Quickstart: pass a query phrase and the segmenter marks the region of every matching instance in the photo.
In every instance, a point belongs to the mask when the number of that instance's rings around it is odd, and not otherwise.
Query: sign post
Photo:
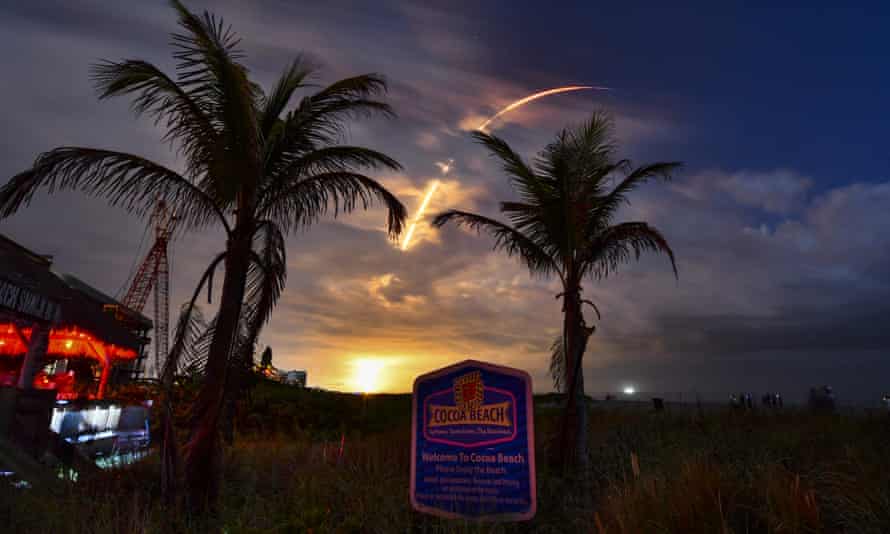
[[[525,371],[468,360],[418,377],[414,384],[412,408],[412,438],[410,494],[412,506],[419,511],[443,517],[509,521],[531,519],[536,513],[536,481],[532,390],[530,377]]]

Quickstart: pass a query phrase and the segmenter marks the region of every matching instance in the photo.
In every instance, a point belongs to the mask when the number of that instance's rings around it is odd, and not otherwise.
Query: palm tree
[[[310,226],[325,214],[347,212],[379,202],[387,208],[387,234],[396,239],[403,226],[406,208],[385,187],[362,173],[365,169],[400,169],[399,163],[378,151],[342,144],[347,120],[376,115],[393,116],[391,107],[375,98],[386,90],[385,81],[378,75],[363,75],[340,80],[290,105],[296,93],[306,87],[316,68],[298,56],[283,72],[269,95],[249,78],[235,34],[223,21],[206,12],[199,16],[188,11],[178,0],[172,0],[181,30],[173,36],[174,58],[178,61],[174,77],[147,62],[133,59],[96,64],[93,74],[101,98],[130,95],[137,115],[148,115],[167,132],[164,137],[185,160],[182,173],[133,154],[83,147],[60,147],[38,156],[32,168],[13,177],[0,191],[0,218],[12,215],[39,190],[77,189],[144,216],[160,198],[180,217],[180,228],[194,230],[216,225],[226,233],[225,251],[215,258],[202,279],[202,285],[221,263],[225,269],[219,309],[210,338],[202,388],[193,410],[194,422],[185,451],[185,473],[193,507],[212,502],[218,486],[219,458],[218,424],[238,325],[249,315],[245,329],[254,340],[279,294],[285,272],[269,272],[258,287],[248,287],[251,271],[265,271],[264,253],[284,258],[284,236],[294,229]],[[254,303],[245,312],[245,295]],[[265,251],[256,251],[256,243],[264,243]]]
[[[668,254],[676,276],[673,252],[660,232],[645,222],[614,222],[616,215],[632,190],[651,178],[668,178],[680,163],[656,163],[633,168],[630,161],[616,158],[616,146],[612,140],[613,122],[607,113],[597,112],[585,123],[577,128],[563,130],[530,165],[501,138],[477,131],[473,136],[499,160],[521,200],[501,202],[500,209],[510,224],[465,211],[451,210],[438,215],[432,223],[439,228],[452,221],[473,230],[486,232],[494,238],[494,248],[519,258],[534,276],[549,277],[556,275],[561,281],[564,319],[562,339],[555,352],[563,354],[563,385],[568,387],[567,404],[561,425],[559,445],[554,449],[553,461],[563,469],[586,462],[585,410],[576,408],[584,400],[581,365],[587,341],[593,330],[584,319],[582,304],[591,302],[582,298],[582,279],[603,279],[624,263],[647,249]],[[574,444],[574,454],[569,454],[570,444]],[[620,178],[613,188],[614,177]]]
[[[237,397],[250,391],[254,348],[261,329],[283,290],[286,274],[285,245],[281,233],[266,232],[262,239],[255,243],[246,284],[247,289],[240,319],[228,361],[226,380],[224,387],[224,410],[222,414],[222,434],[228,444],[234,442],[233,428],[234,406]],[[159,406],[162,420],[161,459],[161,487],[165,501],[172,502],[176,495],[180,461],[173,420],[175,398],[173,386],[176,375],[204,378],[210,354],[210,347],[216,331],[216,320],[207,322],[202,311],[197,305],[198,298],[206,286],[210,297],[214,272],[225,256],[222,252],[210,263],[198,283],[190,300],[182,306],[174,337],[174,341],[160,375],[161,397]],[[271,355],[271,348],[265,350]]]

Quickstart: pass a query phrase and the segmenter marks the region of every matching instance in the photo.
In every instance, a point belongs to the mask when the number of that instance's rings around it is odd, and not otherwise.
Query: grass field
[[[591,470],[570,481],[549,475],[544,461],[539,461],[539,511],[534,521],[514,524],[484,524],[440,520],[413,513],[408,502],[410,396],[347,396],[265,385],[255,391],[250,409],[244,406],[238,420],[239,440],[228,453],[225,493],[217,516],[197,522],[181,516],[158,502],[156,457],[137,465],[84,478],[75,484],[61,484],[52,490],[0,488],[0,523],[13,532],[460,532],[756,533],[839,532],[862,534],[890,532],[890,420],[885,416],[816,416],[798,411],[739,413],[716,411],[698,414],[693,410],[655,414],[645,409],[591,408]],[[543,457],[556,412],[539,409],[536,415],[538,454]]]

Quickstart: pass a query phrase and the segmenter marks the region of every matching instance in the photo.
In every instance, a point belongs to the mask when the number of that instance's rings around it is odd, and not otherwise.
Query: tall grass
[[[591,446],[590,470],[569,481],[549,474],[544,460],[554,413],[538,412],[539,513],[528,523],[496,524],[440,520],[413,512],[408,502],[409,398],[401,397],[359,398],[276,391],[258,393],[252,409],[244,409],[239,417],[240,440],[227,453],[225,489],[217,515],[196,520],[163,506],[158,495],[156,458],[59,487],[56,491],[0,489],[0,523],[13,532],[233,532],[413,532],[790,533],[824,532],[869,533],[890,532],[890,423],[882,418],[818,416],[795,412],[751,414],[714,413],[704,416],[593,409],[590,420]]]

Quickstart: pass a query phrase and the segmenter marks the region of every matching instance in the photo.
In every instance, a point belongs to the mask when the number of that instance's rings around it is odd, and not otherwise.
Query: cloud
[[[742,170],[729,172],[722,170],[711,169],[697,172],[683,181],[672,184],[670,188],[692,199],[703,200],[731,205],[744,206],[775,215],[788,215],[801,209],[808,199],[808,195],[813,185],[813,180],[790,169],[779,169],[763,171]]]
[[[585,292],[605,314],[587,354],[586,382],[592,391],[607,390],[631,380],[641,389],[684,390],[784,387],[801,389],[812,381],[843,381],[876,390],[890,369],[877,355],[888,344],[884,330],[890,299],[890,242],[884,228],[890,228],[890,183],[873,183],[865,177],[825,186],[790,162],[779,168],[691,170],[671,184],[650,184],[636,192],[622,219],[651,221],[665,233],[677,254],[681,280],[674,281],[666,258],[647,255],[605,282],[585,281]],[[325,220],[288,238],[288,289],[261,340],[274,348],[276,366],[308,369],[310,384],[350,388],[356,358],[384,360],[387,390],[406,391],[416,374],[471,356],[529,369],[538,391],[548,391],[547,350],[562,324],[557,282],[532,279],[515,260],[491,251],[491,240],[450,226],[438,232],[422,221],[406,254],[385,236],[382,208]],[[306,50],[325,64],[314,82],[321,84],[362,72],[385,72],[398,120],[364,120],[351,125],[348,142],[377,148],[399,159],[405,171],[374,176],[400,197],[412,216],[433,178],[442,181],[427,213],[458,207],[497,217],[497,202],[513,195],[499,165],[465,134],[506,104],[535,90],[583,80],[585,72],[530,63],[492,38],[476,12],[393,2],[279,4],[274,7],[229,1],[193,3],[223,14],[241,35],[252,75],[267,87],[295,55]],[[144,4],[120,6],[55,1],[49,4],[13,3],[0,7],[4,28],[0,42],[13,51],[7,70],[17,82],[0,86],[8,127],[0,137],[0,175],[8,177],[25,168],[41,150],[66,144],[116,148],[139,153],[175,168],[181,163],[160,140],[160,131],[148,121],[134,121],[125,100],[98,103],[88,78],[88,65],[99,58],[139,57],[172,68],[167,34],[175,29],[175,17],[167,7]],[[57,265],[112,293],[121,286],[138,254],[146,223],[74,193],[37,198],[31,208],[0,224],[0,230],[39,252],[55,254]],[[563,125],[582,121],[599,105],[614,111],[621,150],[637,156],[657,140],[660,152],[650,159],[669,159],[693,126],[628,100],[616,93],[569,94],[542,100],[508,115],[497,131],[530,160]],[[188,298],[206,263],[225,243],[219,231],[187,236],[173,244],[173,307]],[[454,158],[454,167],[444,179],[435,163]]]
[[[428,150],[432,150],[437,149],[442,145],[438,138],[435,134],[428,132],[420,132],[417,136],[417,145],[422,148]]]
[[[771,213],[785,214],[800,206],[813,183],[811,179],[800,175],[788,169],[779,169],[768,173],[761,173],[745,171],[736,172],[725,176],[717,182],[718,187],[725,191],[741,204],[758,208]]]
[[[887,199],[889,183],[856,183],[828,190],[798,202],[798,206],[775,222],[775,205],[727,197],[719,182],[727,177],[744,175],[716,171],[678,181],[669,196],[653,187],[641,194],[627,211],[628,216],[652,221],[665,233],[678,257],[680,282],[674,285],[663,274],[667,267],[656,258],[649,258],[593,290],[605,317],[592,347],[592,364],[598,373],[614,374],[623,361],[671,361],[680,369],[703,358],[717,370],[729,359],[752,359],[751,378],[765,388],[771,379],[803,391],[801,384],[792,378],[778,379],[765,368],[772,356],[786,365],[789,359],[823,358],[810,363],[825,369],[834,358],[875,363],[870,354],[890,342],[884,330],[877,327],[890,312],[890,239],[877,229],[890,226],[890,213],[880,207]],[[696,375],[660,377],[642,367],[635,371],[651,384],[685,384],[685,388],[702,387]],[[851,375],[838,371],[820,379],[852,381]],[[765,172],[758,176],[789,176],[785,171]],[[726,374],[715,386],[726,387],[732,376]],[[863,377],[864,389],[881,387]]]

